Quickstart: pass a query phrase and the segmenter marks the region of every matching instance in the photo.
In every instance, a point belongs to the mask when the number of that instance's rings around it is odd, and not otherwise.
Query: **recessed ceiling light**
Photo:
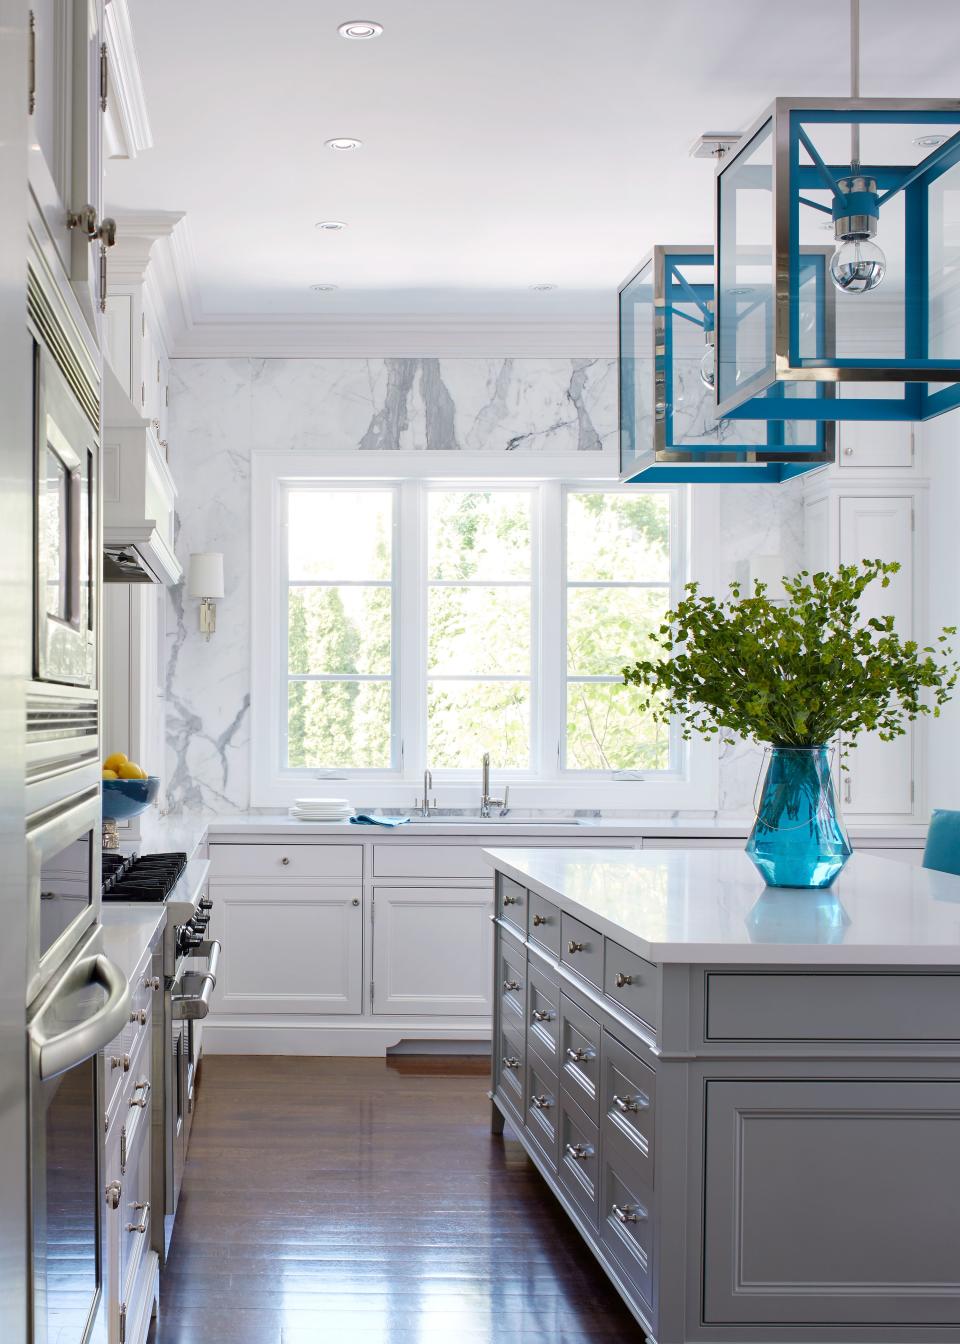
[[[339,288],[336,284],[328,283],[319,283],[310,285],[310,289],[315,292],[327,293],[335,291]]]
[[[928,148],[936,147],[945,142],[948,136],[941,134],[931,134],[918,137],[914,139],[913,143],[919,147]]]
[[[529,286],[530,289],[535,292],[544,292],[553,290],[557,288],[556,284],[552,282],[540,282]]]
[[[345,38],[355,40],[368,40],[380,36],[383,31],[382,25],[373,21],[363,20],[353,20],[341,24],[338,28],[338,33]]]
[[[315,226],[318,230],[334,232],[343,230],[347,227],[346,222],[334,220],[319,221]]]
[[[343,137],[327,140],[325,143],[326,147],[336,151],[352,151],[361,147],[363,143],[361,140],[353,138]]]

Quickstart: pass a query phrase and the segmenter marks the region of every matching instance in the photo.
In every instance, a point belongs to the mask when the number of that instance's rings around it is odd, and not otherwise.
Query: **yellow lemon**
[[[119,777],[115,770],[105,767],[102,769],[102,779],[111,779],[115,780]]]
[[[125,754],[120,752],[115,752],[108,756],[104,762],[104,769],[116,771],[123,765],[127,763],[127,758]]]
[[[122,779],[143,779],[147,778],[146,772],[141,769],[136,763],[125,761],[117,771],[118,777]]]

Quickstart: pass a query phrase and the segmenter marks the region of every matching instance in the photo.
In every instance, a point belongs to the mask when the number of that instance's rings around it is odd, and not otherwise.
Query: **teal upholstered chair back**
[[[924,853],[923,867],[960,875],[960,811],[941,809],[935,809],[932,814]]]

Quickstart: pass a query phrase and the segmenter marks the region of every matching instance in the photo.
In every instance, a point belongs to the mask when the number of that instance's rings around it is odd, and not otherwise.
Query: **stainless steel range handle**
[[[208,964],[203,974],[211,978],[215,986],[219,961],[222,949],[220,942],[213,940],[206,940],[201,942],[192,955],[197,958],[207,957]]]
[[[130,1007],[130,989],[125,976],[103,953],[97,953],[80,959],[71,970],[57,984],[30,1027],[30,1039],[36,1055],[37,1072],[41,1079],[48,1079],[82,1063],[116,1038],[128,1023]],[[88,1018],[60,1032],[47,1032],[44,1028],[45,1019],[55,1020],[56,1005],[94,983],[108,992],[106,1002]]]
[[[172,1020],[194,1020],[208,1016],[210,999],[215,985],[214,977],[188,972],[181,977],[180,986],[182,993],[174,993],[171,997]]]

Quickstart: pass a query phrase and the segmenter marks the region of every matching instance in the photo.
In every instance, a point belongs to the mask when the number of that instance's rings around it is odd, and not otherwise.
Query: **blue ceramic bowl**
[[[102,780],[102,810],[104,818],[118,821],[128,819],[145,811],[155,799],[159,791],[160,781],[159,777],[151,776],[144,779],[116,780]]]

